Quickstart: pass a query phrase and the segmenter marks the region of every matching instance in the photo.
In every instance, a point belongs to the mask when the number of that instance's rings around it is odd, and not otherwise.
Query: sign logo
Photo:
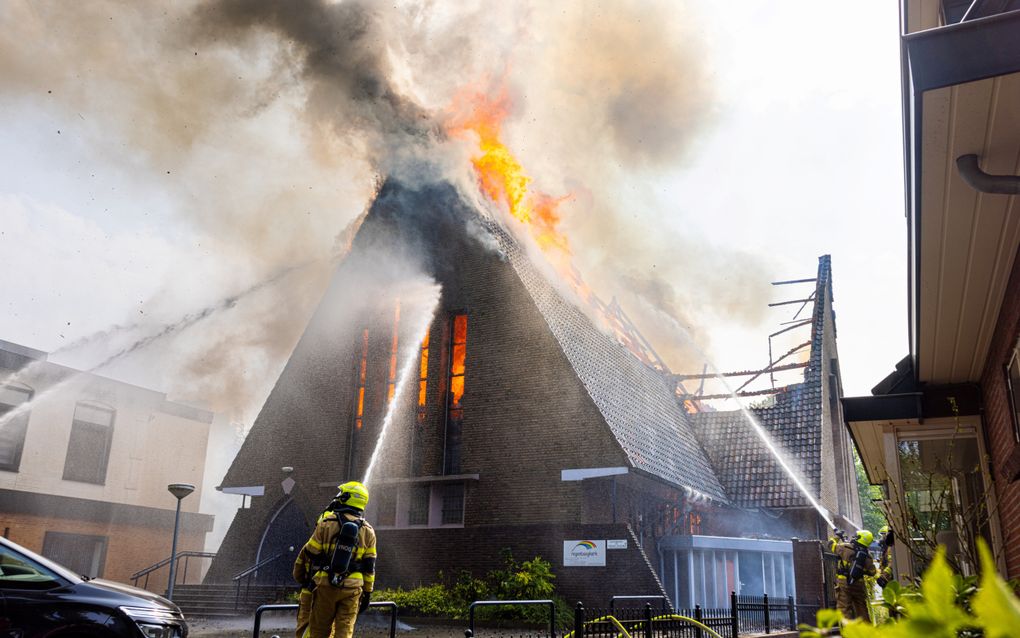
[[[606,540],[569,540],[564,542],[564,566],[605,566]]]

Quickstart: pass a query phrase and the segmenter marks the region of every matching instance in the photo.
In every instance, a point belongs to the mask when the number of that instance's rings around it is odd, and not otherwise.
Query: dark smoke
[[[393,5],[369,0],[348,0],[332,3],[315,0],[218,0],[201,5],[195,12],[195,29],[199,42],[241,46],[256,43],[254,36],[260,32],[272,34],[284,44],[280,51],[285,68],[293,68],[305,92],[305,111],[314,125],[324,127],[342,140],[358,139],[363,143],[362,150],[377,167],[389,166],[391,158],[420,149],[437,135],[428,113],[394,86],[388,47],[397,40],[395,33],[407,23],[406,14],[396,10]]]

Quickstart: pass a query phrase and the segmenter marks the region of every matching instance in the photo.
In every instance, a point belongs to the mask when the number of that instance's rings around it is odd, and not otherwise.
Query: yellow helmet
[[[339,491],[335,498],[342,504],[349,507],[360,510],[366,509],[369,499],[369,493],[366,487],[362,483],[355,481],[351,481],[338,486]]]
[[[888,534],[889,530],[889,529],[888,525],[881,527],[879,531],[879,534],[884,536],[884,535]]]
[[[857,531],[855,541],[862,546],[867,547],[871,545],[874,539],[873,534],[869,531],[865,529]]]

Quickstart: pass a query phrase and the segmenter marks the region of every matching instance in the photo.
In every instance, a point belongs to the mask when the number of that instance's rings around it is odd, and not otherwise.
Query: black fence
[[[740,635],[793,630],[802,622],[813,623],[820,605],[796,605],[792,597],[772,598],[766,596],[741,596],[731,593],[729,607],[715,608],[671,609],[665,600],[660,604],[646,603],[641,607],[620,607],[624,599],[641,597],[614,597],[609,608],[586,608],[579,602],[575,609],[575,618],[570,638],[619,638],[623,629],[634,638],[711,638],[711,634],[703,629],[700,624],[727,638],[735,638]]]
[[[546,634],[537,631],[528,635],[536,638],[541,635],[556,638],[558,633],[566,638],[714,638],[713,633],[726,638],[735,638],[742,635],[794,630],[800,622],[813,623],[820,605],[796,605],[791,597],[771,599],[767,596],[741,596],[731,593],[729,607],[715,608],[672,609],[664,597],[654,606],[648,601],[642,606],[620,606],[627,602],[650,597],[626,596],[614,597],[608,608],[585,607],[580,601],[574,608],[573,627],[556,627],[555,604],[550,600],[479,601],[471,604],[466,638],[475,638],[475,608],[483,606],[549,606],[549,620]],[[256,610],[252,638],[259,638],[262,614],[269,611],[297,610],[297,604],[262,605]],[[387,609],[390,617],[390,638],[395,638],[398,608],[393,602],[373,602],[370,607]]]

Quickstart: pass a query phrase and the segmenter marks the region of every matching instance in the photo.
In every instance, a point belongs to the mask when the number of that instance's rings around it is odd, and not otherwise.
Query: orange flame
[[[454,99],[453,114],[449,128],[450,134],[466,138],[470,132],[477,136],[478,150],[471,158],[481,188],[491,200],[505,205],[512,216],[527,226],[535,240],[544,251],[554,250],[569,256],[569,241],[557,228],[560,222],[559,205],[571,196],[555,197],[530,189],[532,178],[526,174],[520,163],[501,139],[502,125],[509,113],[509,97],[504,87],[497,96],[491,98],[483,93],[467,91],[462,92]]]

